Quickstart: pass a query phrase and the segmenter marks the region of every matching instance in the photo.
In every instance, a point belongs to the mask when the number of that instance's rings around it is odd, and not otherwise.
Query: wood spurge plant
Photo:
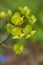
[[[9,18],[7,24],[6,22],[6,26],[5,27],[8,34],[9,36],[9,33],[12,37],[12,39],[24,39],[22,38],[26,39],[31,38],[35,33],[36,32],[33,28],[34,23],[38,20],[36,18],[31,12],[31,8],[30,10],[27,6],[23,7],[25,8],[19,7],[19,11],[18,12],[14,12],[14,13],[10,10],[9,9],[7,13],[6,13],[2,11],[1,13],[0,11],[0,19],[4,19],[2,18],[6,19]],[[21,43],[17,44],[19,43],[15,44],[14,43],[13,49],[15,52],[15,54],[21,54],[22,53],[24,48],[24,44],[19,44]],[[1,43],[0,42],[0,44],[1,44]]]

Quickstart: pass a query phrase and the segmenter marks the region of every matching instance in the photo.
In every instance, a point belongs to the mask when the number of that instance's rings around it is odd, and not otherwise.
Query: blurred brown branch
[[[6,39],[1,42],[0,45],[4,44],[10,37],[12,35],[8,35]]]

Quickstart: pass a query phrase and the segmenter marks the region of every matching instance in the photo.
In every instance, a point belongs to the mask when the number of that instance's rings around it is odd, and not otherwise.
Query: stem
[[[6,39],[1,42],[0,45],[4,44],[10,37],[12,35],[9,35]]]
[[[12,48],[11,46],[8,46],[4,44],[1,45],[4,47],[9,49],[13,49]]]

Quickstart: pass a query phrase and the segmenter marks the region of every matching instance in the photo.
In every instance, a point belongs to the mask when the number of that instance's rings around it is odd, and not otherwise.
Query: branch
[[[9,35],[6,39],[1,42],[0,45],[4,44],[10,37],[12,35]]]

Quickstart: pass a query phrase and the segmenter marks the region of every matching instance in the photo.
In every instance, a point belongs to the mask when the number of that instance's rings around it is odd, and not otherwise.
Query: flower
[[[23,51],[24,46],[19,44],[14,44],[13,51],[14,49],[15,54],[21,54]]]
[[[11,22],[16,25],[21,25],[23,22],[24,15],[22,18],[19,13],[16,12],[11,18]]]
[[[17,36],[20,36],[21,32],[21,28],[17,27],[14,27],[11,32],[12,35],[14,39],[16,38],[20,38]]]
[[[20,9],[22,14],[26,14],[25,15],[27,18],[29,14],[30,16],[31,9],[30,9],[26,6],[23,8],[19,7],[19,9]]]
[[[0,12],[0,18],[5,18],[6,16],[5,12],[1,11],[3,12]]]
[[[37,32],[34,30],[32,31],[31,32],[31,36],[32,36]]]
[[[9,9],[7,14],[11,16],[12,16],[12,11]]]
[[[7,59],[6,55],[0,54],[0,62],[4,63],[8,60]]]
[[[30,25],[25,25],[27,26],[23,29],[23,33],[26,34],[30,33],[32,29],[32,26]]]
[[[33,14],[30,18],[29,22],[32,24],[34,24],[37,20],[35,16]]]

